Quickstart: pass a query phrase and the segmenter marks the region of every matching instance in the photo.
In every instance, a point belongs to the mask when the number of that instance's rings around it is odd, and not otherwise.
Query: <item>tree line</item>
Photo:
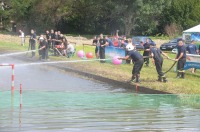
[[[126,35],[163,35],[161,34],[173,35],[181,33],[182,31],[191,27],[199,24],[200,18],[200,0],[8,0],[4,1],[8,8],[0,9],[0,14],[2,22],[4,26],[8,26],[11,19],[17,23],[24,23],[30,28],[36,29],[37,31],[41,32],[47,29],[53,29],[62,31],[63,33],[76,34],[97,34],[101,33],[110,34],[114,34],[116,30],[120,30],[120,33]]]

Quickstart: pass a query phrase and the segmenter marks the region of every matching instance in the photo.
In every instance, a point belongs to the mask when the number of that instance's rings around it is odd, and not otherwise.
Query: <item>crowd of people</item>
[[[132,42],[131,38],[128,39],[124,36],[120,42],[120,46],[117,46],[124,48],[126,52],[125,53],[125,57],[121,58],[118,59],[121,59],[126,60],[126,63],[130,64],[130,59],[134,63],[132,71],[132,77],[130,81],[133,82],[140,82],[140,72],[144,64],[149,67],[149,58],[152,58],[154,65],[155,65],[158,76],[158,80],[156,81],[163,82],[167,82],[167,80],[165,74],[162,70],[163,58],[162,56],[164,56],[168,59],[175,61],[177,61],[177,74],[176,78],[184,78],[185,73],[184,68],[184,66],[186,62],[186,54],[187,52],[191,54],[197,54],[198,50],[196,46],[194,45],[194,41],[186,47],[183,40],[182,39],[178,41],[177,47],[178,51],[177,55],[175,59],[170,59],[169,56],[162,51],[149,41],[149,39],[146,39],[146,42],[141,42],[141,46],[142,44],[144,48],[143,56],[140,52],[138,52],[135,46]],[[92,44],[96,46],[95,50],[96,58],[100,58],[100,62],[104,63],[105,55],[105,47],[108,46],[114,46],[113,42],[111,40],[108,36],[105,36],[105,38],[103,38],[103,34],[100,34],[99,38],[95,36]]]
[[[36,33],[32,28],[31,31],[29,41],[29,46],[28,50],[30,50],[32,51],[32,55],[31,58],[34,58],[35,56],[35,51],[37,46],[39,54],[39,59],[43,61],[48,61],[49,59],[49,52],[52,51],[54,56],[65,56],[69,58],[70,57],[74,54],[75,50],[75,46],[74,45],[69,43],[64,35],[59,31],[55,31],[52,29],[49,33],[49,30],[47,30],[45,34],[41,34],[38,38],[36,34]],[[24,46],[25,40],[24,32],[21,30],[19,30],[20,36],[18,37],[21,37],[21,45]],[[37,45],[38,43],[38,47]]]
[[[124,35],[121,40],[118,43],[118,47],[124,48],[126,52],[125,53],[125,57],[121,58],[117,58],[120,59],[126,60],[126,63],[130,65],[131,59],[133,63],[134,63],[132,71],[132,77],[130,81],[139,82],[140,82],[140,72],[143,66],[143,64],[146,64],[146,66],[149,66],[149,58],[152,58],[154,65],[155,65],[158,76],[158,81],[161,82],[167,82],[166,76],[162,70],[163,59],[162,55],[170,59],[167,55],[158,48],[153,45],[155,44],[150,43],[149,39],[146,39],[146,42],[141,42],[141,44],[144,48],[143,56],[140,52],[138,52],[135,46],[132,42],[131,38],[127,39]],[[29,46],[32,51],[32,56],[30,57],[34,58],[35,56],[36,43],[38,42],[38,46],[40,58],[42,60],[46,60],[50,59],[48,53],[50,49],[52,49],[55,56],[62,55],[66,56],[68,57],[75,52],[75,49],[73,45],[68,43],[67,39],[66,38],[60,31],[56,31],[52,30],[49,32],[47,29],[46,34],[41,34],[37,39],[37,36],[34,30],[31,30],[31,33],[29,41]],[[177,61],[177,78],[184,78],[185,76],[184,66],[186,62],[186,53],[193,54],[199,54],[197,46],[194,43],[194,41],[191,41],[191,44],[187,45],[187,48],[184,44],[184,42],[181,38],[178,43],[177,47],[178,51],[177,55],[174,61]],[[96,46],[95,51],[96,58],[100,59],[100,63],[105,63],[105,47],[108,46],[115,46],[114,42],[107,36],[104,37],[103,34],[98,35],[100,36],[95,36],[93,40],[92,44]],[[22,38],[21,41],[21,45],[24,45],[25,40],[24,39],[24,34],[22,30],[19,30],[20,34],[21,33],[20,37]],[[116,34],[115,38],[119,38],[118,34]],[[196,71],[193,67],[192,72]]]

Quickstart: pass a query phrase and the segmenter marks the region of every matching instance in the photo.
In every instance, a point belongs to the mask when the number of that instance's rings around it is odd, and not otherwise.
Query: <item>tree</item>
[[[168,25],[173,24],[173,23],[180,27],[180,28],[184,30],[196,25],[198,25],[200,20],[200,1],[198,0],[194,0],[190,1],[186,0],[173,0],[170,7],[169,7],[165,10],[163,12],[161,24],[163,28]]]

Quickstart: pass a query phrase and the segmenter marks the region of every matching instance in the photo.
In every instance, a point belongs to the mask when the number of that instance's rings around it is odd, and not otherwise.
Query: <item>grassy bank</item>
[[[161,83],[156,81],[157,77],[157,73],[155,67],[152,63],[150,63],[150,67],[143,66],[141,73],[141,81],[140,86],[144,86],[152,89],[174,93],[179,94],[177,93],[194,94],[200,94],[200,83],[199,79],[200,75],[199,69],[195,74],[190,73],[190,71],[186,71],[185,79],[176,79],[176,72],[173,71],[174,68],[169,72],[166,75],[168,79],[168,83]],[[114,65],[110,63],[102,64],[98,62],[100,61],[93,61],[91,62],[81,62],[75,63],[61,64],[63,65],[67,65],[80,70],[109,78],[116,80],[122,81],[126,81],[130,79],[131,77],[131,73],[133,65],[132,64]],[[19,46],[20,41],[19,37],[15,42],[10,41],[0,40],[0,54],[2,51],[27,51],[28,47],[28,46],[27,42],[25,46]],[[163,67],[163,71],[167,71],[172,65],[175,62],[165,59],[164,62]],[[80,60],[80,58],[79,58],[75,55],[73,58],[69,59],[62,57],[54,57],[52,56],[50,57],[51,61],[56,60]],[[96,47],[90,46],[85,46],[84,49],[86,53],[89,52],[93,52],[94,55],[94,48]],[[83,49],[82,45],[77,44],[76,48],[77,50],[78,51]],[[175,54],[168,53],[168,54],[171,58],[175,58]]]

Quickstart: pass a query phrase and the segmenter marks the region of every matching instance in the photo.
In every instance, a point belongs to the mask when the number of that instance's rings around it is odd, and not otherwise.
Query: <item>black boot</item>
[[[136,76],[136,83],[139,83],[140,81],[139,77],[141,76],[137,75]]]
[[[181,74],[181,78],[184,79],[185,75],[185,73],[183,71]]]
[[[136,79],[135,75],[132,75],[132,76],[131,80],[127,81],[130,82],[130,83],[135,81]]]
[[[178,72],[176,78],[180,78],[181,76],[181,74],[182,73]]]
[[[166,77],[164,77],[166,76],[162,77],[164,83],[168,82],[167,81]]]
[[[156,81],[162,82],[162,77],[160,76],[158,76],[158,80]]]

